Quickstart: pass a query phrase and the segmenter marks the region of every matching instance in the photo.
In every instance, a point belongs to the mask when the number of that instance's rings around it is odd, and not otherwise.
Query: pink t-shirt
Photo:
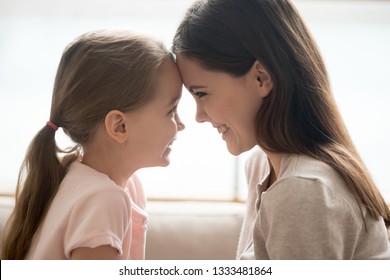
[[[44,220],[34,238],[26,259],[69,259],[72,251],[79,247],[88,247],[93,248],[104,245],[109,245],[118,250],[119,259],[145,259],[145,245],[147,222],[148,218],[144,210],[146,202],[141,183],[135,174],[129,179],[125,189],[117,185],[107,176],[79,162],[73,162],[69,168],[68,172],[63,180]]]

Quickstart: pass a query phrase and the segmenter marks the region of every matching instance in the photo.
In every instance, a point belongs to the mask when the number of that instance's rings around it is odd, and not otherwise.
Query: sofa
[[[224,260],[235,259],[236,250],[245,207],[243,203],[223,202],[191,202],[187,201],[177,202],[149,201],[147,208],[149,216],[146,252],[146,259],[153,260]],[[10,197],[0,197],[0,235],[6,220],[11,212],[14,203],[14,199]]]

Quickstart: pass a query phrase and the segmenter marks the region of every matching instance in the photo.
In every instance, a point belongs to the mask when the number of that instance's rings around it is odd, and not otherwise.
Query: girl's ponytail
[[[49,123],[37,133],[30,145],[23,163],[20,169],[16,192],[16,200],[15,207],[6,225],[2,236],[1,259],[25,259],[33,239],[34,235],[42,222],[52,200],[56,193],[61,182],[65,175],[65,169],[61,164],[57,156],[58,149],[55,140],[55,133],[56,129]]]
[[[112,110],[119,110],[123,112],[129,112],[137,109],[151,100],[155,93],[155,76],[161,64],[167,59],[171,59],[170,53],[166,49],[162,43],[151,38],[123,31],[108,31],[102,30],[89,32],[80,36],[67,46],[61,58],[55,79],[50,114],[50,122],[39,131],[31,143],[20,171],[17,186],[16,202],[14,210],[6,225],[2,240],[3,246],[0,250],[0,258],[5,259],[22,259],[27,257],[35,234],[42,223],[69,165],[83,153],[82,148],[89,143],[99,125],[103,123],[106,114]],[[55,132],[60,125],[64,132],[76,145],[73,149],[66,151],[59,150],[55,141]],[[67,154],[60,162],[57,156],[58,151]]]

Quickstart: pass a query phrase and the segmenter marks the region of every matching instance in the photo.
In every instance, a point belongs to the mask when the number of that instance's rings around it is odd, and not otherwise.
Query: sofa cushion
[[[146,259],[160,259],[177,260],[184,259],[186,260],[199,259],[205,260],[210,259],[217,259],[222,260],[231,259],[235,259],[237,245],[245,208],[244,204],[239,203],[203,202],[149,202],[147,210],[149,214],[149,221],[146,248]]]

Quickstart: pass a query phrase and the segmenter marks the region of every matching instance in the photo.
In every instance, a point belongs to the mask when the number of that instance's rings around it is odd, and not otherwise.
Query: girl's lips
[[[167,147],[171,148],[173,144],[176,139],[175,137],[172,141],[172,142],[169,143]]]
[[[166,156],[168,156],[172,150],[172,147],[173,143],[176,139],[173,140],[173,141],[169,143],[164,151],[163,155]]]

